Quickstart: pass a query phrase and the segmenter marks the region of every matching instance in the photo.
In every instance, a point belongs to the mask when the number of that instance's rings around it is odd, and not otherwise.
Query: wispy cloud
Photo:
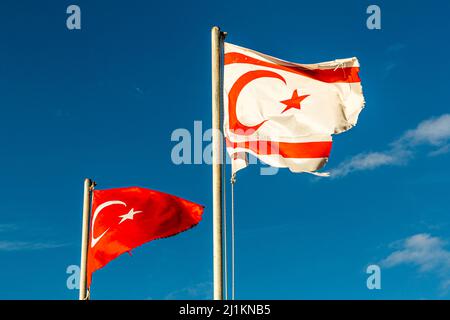
[[[139,94],[144,94],[144,91],[139,87],[135,87],[135,91]]]
[[[356,155],[344,161],[335,168],[331,170],[331,177],[336,178],[345,176],[352,172],[367,170],[372,170],[382,166],[403,165],[408,163],[417,151],[419,146],[427,146],[434,149],[428,153],[428,156],[435,156],[450,152],[450,114],[444,114],[439,117],[428,119],[422,122],[415,128],[407,131],[399,138],[390,143],[386,150],[377,152],[364,152]]]
[[[211,299],[213,291],[213,287],[211,281],[206,281],[208,282],[203,282],[171,292],[164,298],[168,300],[185,299]]]
[[[444,114],[439,117],[426,120],[420,123],[415,129],[409,130],[400,138],[393,144],[405,144],[412,145],[427,144],[435,146],[439,146],[445,143],[447,143],[450,137],[450,114]]]
[[[428,155],[432,157],[441,155],[450,152],[450,144],[448,144],[436,150],[430,152]]]
[[[426,233],[422,233],[411,236],[392,245],[398,248],[382,261],[381,265],[388,268],[404,264],[411,264],[417,266],[421,272],[434,271],[446,271],[450,269],[450,251],[445,249],[446,242],[438,237],[434,237]]]
[[[386,48],[386,52],[389,54],[396,53],[400,51],[401,51],[406,48],[406,45],[403,43],[396,43],[391,45]]]
[[[0,232],[5,232],[12,231],[17,229],[17,226],[14,224],[0,224]]]
[[[387,62],[389,63],[385,64],[384,69],[384,73],[385,77],[389,76],[392,71],[397,67],[397,63],[393,62]]]
[[[39,250],[52,249],[63,247],[70,245],[70,243],[61,243],[49,241],[37,241],[25,239],[14,240],[6,239],[5,238],[6,233],[13,234],[20,233],[20,235],[26,234],[29,236],[31,232],[31,234],[36,233],[36,230],[31,229],[27,229],[25,232],[20,225],[12,223],[4,223],[0,225],[0,233],[2,233],[2,239],[0,239],[0,252],[27,251]],[[42,235],[42,230],[40,230],[39,235]]]
[[[447,242],[438,237],[434,237],[426,233],[422,233],[411,236],[392,245],[397,249],[380,262],[381,266],[386,268],[390,268],[402,265],[411,265],[417,267],[418,271],[422,273],[434,273],[440,278],[442,288],[447,290],[450,285],[450,251],[446,248]]]
[[[387,47],[385,51],[386,55],[386,58],[384,59],[385,63],[383,67],[384,72],[384,76],[385,78],[389,76],[397,67],[399,63],[397,62],[399,61],[398,54],[406,48],[406,45],[402,43],[396,43]]]
[[[22,251],[39,250],[59,248],[62,247],[67,246],[67,244],[50,243],[44,242],[36,242],[16,241],[0,241],[0,251],[5,251],[9,252],[16,251]]]
[[[393,149],[381,152],[374,152],[360,153],[345,161],[340,164],[335,168],[331,170],[331,178],[337,178],[345,176],[355,171],[372,170],[382,166],[399,165],[406,164],[411,156],[409,152],[405,152],[404,150],[391,150]]]

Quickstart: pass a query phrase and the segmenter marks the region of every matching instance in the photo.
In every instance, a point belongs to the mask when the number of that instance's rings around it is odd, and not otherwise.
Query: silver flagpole
[[[212,183],[213,191],[213,271],[214,293],[214,300],[223,300],[223,262],[222,249],[223,245],[222,232],[222,213],[223,209],[222,196],[222,146],[221,121],[222,99],[220,70],[221,66],[221,53],[224,35],[216,25],[211,31],[212,59],[212,127],[213,131],[212,140],[212,152],[213,162],[212,167],[213,179]]]
[[[84,182],[83,210],[82,232],[81,251],[80,273],[79,294],[79,300],[88,300],[89,296],[87,293],[87,259],[89,236],[89,221],[90,217],[91,197],[91,191],[94,184],[90,179],[86,178]]]

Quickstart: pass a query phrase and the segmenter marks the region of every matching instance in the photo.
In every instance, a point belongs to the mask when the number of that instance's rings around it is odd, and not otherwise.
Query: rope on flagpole
[[[224,282],[225,286],[224,291],[225,300],[228,300],[228,273],[227,268],[228,270],[227,255],[227,221],[226,198],[226,180],[224,179],[222,180],[223,186],[223,231],[224,253]],[[223,162],[222,171],[223,169],[223,177],[227,176],[226,175],[226,154],[225,150],[222,150],[223,154],[222,160]]]
[[[233,173],[231,179],[231,233],[231,265],[232,269],[231,280],[231,288],[232,292],[231,295],[233,301],[235,298],[235,234],[234,229],[235,231],[234,225],[235,227],[234,220],[234,186],[236,182],[236,173]]]
[[[222,165],[223,171],[222,176],[223,204],[223,251],[224,266],[223,270],[224,274],[224,292],[225,300],[228,300],[228,265],[227,242],[227,227],[226,192],[226,188],[227,186],[225,176],[226,178],[226,159],[227,155],[226,150],[226,143],[224,143],[223,130],[221,130],[222,148]],[[223,74],[224,70],[223,68],[224,58],[222,53],[220,56],[220,64],[221,66],[219,71],[220,85],[220,95],[221,105],[223,105]],[[226,36],[226,32],[222,32],[222,46],[224,40]],[[222,121],[224,117],[224,113],[223,108],[221,111],[220,109]],[[220,49],[223,50],[223,47]]]
[[[86,297],[82,300],[90,300],[90,289],[87,289],[86,293]]]

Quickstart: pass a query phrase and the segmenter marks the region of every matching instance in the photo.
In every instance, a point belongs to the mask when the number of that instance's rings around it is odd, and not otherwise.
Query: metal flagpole
[[[221,119],[222,99],[220,70],[221,68],[221,53],[224,35],[216,25],[211,31],[212,59],[212,128],[213,132],[212,137],[212,156],[213,160],[212,164],[213,178],[212,184],[213,190],[213,271],[214,293],[214,300],[223,300],[223,263],[222,248],[223,244],[222,233],[222,211],[223,207],[222,198],[222,148]]]
[[[80,272],[79,295],[79,300],[88,300],[89,296],[87,293],[87,258],[89,238],[89,223],[90,215],[91,199],[91,195],[92,187],[96,184],[90,179],[86,178],[84,182],[83,210],[82,232],[81,253]]]

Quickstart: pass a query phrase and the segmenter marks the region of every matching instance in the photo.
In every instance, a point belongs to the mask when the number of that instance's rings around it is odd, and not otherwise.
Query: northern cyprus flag
[[[357,123],[358,116],[365,104],[359,76],[359,64],[356,58],[341,59],[315,64],[301,64],[288,62],[225,42],[224,69],[224,131],[228,153],[232,160],[232,172],[234,173],[248,165],[247,153],[252,154],[264,162],[275,167],[286,167],[295,172],[308,172],[321,175],[317,171],[326,164],[332,147],[332,135],[347,131]]]

